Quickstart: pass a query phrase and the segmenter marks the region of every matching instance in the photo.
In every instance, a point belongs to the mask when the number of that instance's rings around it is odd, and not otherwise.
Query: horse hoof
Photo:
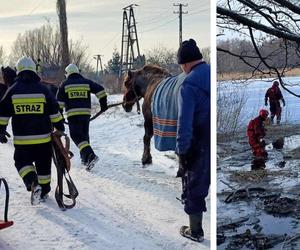
[[[152,156],[147,156],[149,157],[143,157],[142,159],[142,163],[143,165],[152,164]]]

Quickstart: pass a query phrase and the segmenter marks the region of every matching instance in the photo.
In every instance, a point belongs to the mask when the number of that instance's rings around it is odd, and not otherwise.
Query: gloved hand
[[[5,143],[9,142],[8,141],[6,137],[6,136],[10,137],[9,134],[5,133],[1,133],[0,136],[0,143],[3,143],[1,144]]]
[[[187,169],[187,158],[186,154],[179,154],[179,169],[178,169],[176,177],[183,177],[183,176]]]
[[[60,137],[64,135],[65,135],[64,131],[60,130],[56,130],[54,133]]]
[[[65,131],[64,120],[62,120],[54,124],[55,129],[58,131],[60,131],[64,132]]]
[[[260,146],[265,147],[266,145],[266,144],[265,140],[261,140],[260,142]]]
[[[285,107],[285,101],[286,100],[282,99],[283,107]]]
[[[101,110],[103,112],[107,110],[108,109],[107,102],[107,96],[104,97],[103,96],[100,100],[100,104]]]

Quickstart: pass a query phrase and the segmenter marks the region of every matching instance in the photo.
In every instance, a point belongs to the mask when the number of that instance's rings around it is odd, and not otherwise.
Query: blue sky
[[[178,15],[172,12],[177,11],[178,7],[173,6],[174,1],[166,0],[139,0],[133,1],[121,0],[67,0],[67,7],[69,34],[69,38],[76,40],[81,39],[83,44],[89,47],[88,52],[91,57],[96,54],[100,54],[104,55],[103,60],[105,64],[111,57],[114,48],[120,51],[121,45],[122,15],[122,8],[132,3],[140,5],[135,8],[136,21],[141,53],[145,53],[150,49],[161,46],[176,50],[178,47]],[[17,35],[29,29],[39,27],[45,23],[47,18],[52,23],[57,23],[56,6],[56,0],[28,0],[24,1],[16,0],[0,0],[1,5],[0,14],[0,27],[1,33],[0,40],[0,44],[5,48],[6,54],[10,54],[10,48]],[[183,16],[183,39],[194,38],[197,42],[200,48],[208,47],[210,43],[210,0],[189,0],[181,3],[188,3],[188,6],[183,9],[189,13]]]

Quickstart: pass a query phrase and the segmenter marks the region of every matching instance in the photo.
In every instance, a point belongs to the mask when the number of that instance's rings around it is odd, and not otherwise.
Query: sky
[[[93,55],[99,54],[103,55],[103,60],[104,64],[111,58],[114,49],[121,50],[123,8],[133,3],[140,5],[134,8],[137,25],[137,29],[140,48],[142,54],[146,53],[150,50],[161,46],[171,49],[178,50],[179,38],[178,26],[179,21],[178,14],[174,14],[173,11],[178,11],[178,7],[172,5],[177,1],[163,0],[138,0],[134,1],[122,0],[67,0],[67,13],[69,33],[69,38],[75,40],[81,40],[83,44],[88,46],[88,52],[92,63],[96,64],[96,60],[93,59]],[[28,0],[24,1],[18,0],[0,0],[1,5],[0,12],[0,46],[3,45],[6,55],[10,54],[11,46],[19,33],[42,26],[48,20],[53,24],[58,24],[58,18],[56,12],[56,0]],[[189,5],[182,10],[189,12],[183,15],[183,40],[194,38],[200,48],[209,47],[210,43],[210,0],[187,0],[182,3]]]

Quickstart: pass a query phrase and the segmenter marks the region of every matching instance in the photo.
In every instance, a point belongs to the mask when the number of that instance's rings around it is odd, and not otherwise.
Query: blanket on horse
[[[153,127],[155,148],[160,151],[175,150],[176,144],[177,123],[178,115],[178,99],[179,89],[182,84],[184,80],[186,75],[183,73],[176,76],[169,77],[165,79],[159,84],[154,93],[152,99],[152,103]]]

